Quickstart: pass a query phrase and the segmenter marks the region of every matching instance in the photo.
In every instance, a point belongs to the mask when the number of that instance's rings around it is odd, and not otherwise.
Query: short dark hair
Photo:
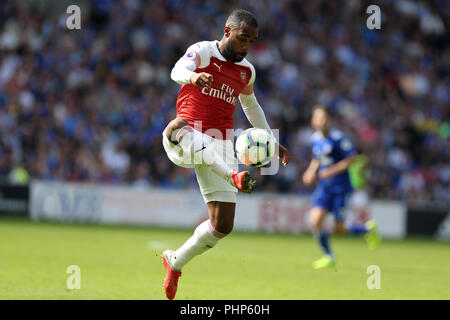
[[[226,22],[226,26],[234,26],[238,27],[243,20],[247,25],[252,26],[256,28],[258,28],[258,24],[256,19],[253,14],[248,11],[242,9],[238,9],[231,12]]]

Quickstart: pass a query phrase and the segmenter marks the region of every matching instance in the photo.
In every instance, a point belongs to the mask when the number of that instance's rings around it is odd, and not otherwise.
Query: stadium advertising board
[[[150,225],[148,226],[192,228],[208,218],[207,210],[201,197],[196,190],[185,190],[181,191],[154,189],[138,189],[130,187],[102,186],[97,185],[33,181],[31,185],[31,196],[30,203],[31,215],[34,220],[47,220],[109,224]],[[309,212],[309,198],[304,196],[265,194],[260,193],[251,195],[239,194],[238,198],[234,230],[247,231],[256,231],[301,234],[310,232]],[[367,203],[367,208],[361,212],[352,212],[351,219],[356,219],[363,222],[370,217],[378,222],[381,237],[400,238],[405,237],[406,229],[406,223],[405,208],[398,202],[373,201]],[[332,221],[327,221],[328,228],[331,228]]]
[[[422,206],[412,205],[408,208],[407,215],[407,231],[408,235],[423,236],[432,236],[440,240],[445,240],[450,241],[450,207],[444,204],[443,205],[427,206]]]
[[[29,189],[28,185],[0,185],[0,214],[25,215],[29,214],[28,213]]]

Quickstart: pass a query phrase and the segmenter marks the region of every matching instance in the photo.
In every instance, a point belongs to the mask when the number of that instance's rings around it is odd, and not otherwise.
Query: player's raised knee
[[[187,120],[181,117],[178,117],[173,120],[172,121],[172,130],[180,129],[186,126],[189,126],[189,124]]]
[[[180,129],[187,127],[189,127],[189,124],[187,120],[183,118],[179,117],[177,117],[168,124],[166,131],[166,133],[168,137],[172,142],[177,143],[179,142],[179,138],[176,137],[179,136]]]

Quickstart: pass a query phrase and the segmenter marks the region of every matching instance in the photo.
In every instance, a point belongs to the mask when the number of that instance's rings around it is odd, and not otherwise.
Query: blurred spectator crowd
[[[198,188],[193,170],[177,167],[168,160],[161,143],[161,131],[176,114],[175,103],[180,86],[169,79],[171,68],[189,45],[198,41],[221,39],[226,16],[235,8],[244,8],[254,13],[259,23],[259,38],[247,58],[256,68],[256,95],[272,127],[280,129],[280,140],[292,152],[292,162],[275,176],[261,176],[255,171],[259,184],[258,191],[306,194],[312,191],[301,183],[301,176],[310,161],[310,110],[315,103],[322,103],[329,107],[335,125],[349,135],[360,151],[368,155],[370,171],[369,190],[372,197],[378,198],[450,201],[450,2],[442,0],[424,1],[376,1],[381,10],[381,30],[369,30],[366,26],[368,1],[284,1],[175,0],[9,1],[0,1],[0,176],[7,177],[15,168],[24,168],[32,178],[171,188]],[[68,30],[66,8],[70,4],[79,4],[82,13],[81,30]],[[250,127],[238,103],[235,121],[235,128]]]

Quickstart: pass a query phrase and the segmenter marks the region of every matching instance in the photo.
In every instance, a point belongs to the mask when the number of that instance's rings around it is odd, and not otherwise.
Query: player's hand
[[[203,72],[201,73],[197,73],[192,76],[190,80],[192,84],[193,84],[201,88],[207,87],[211,87],[212,81],[213,81],[213,77],[212,75],[208,73]]]
[[[325,179],[329,178],[334,175],[333,174],[331,170],[327,168],[325,169],[323,169],[318,172],[318,175],[319,179]]]
[[[316,180],[317,176],[315,172],[310,170],[307,170],[303,175],[303,183],[308,186],[313,184]]]
[[[286,148],[280,144],[278,144],[279,148],[279,152],[278,159],[282,159],[281,163],[282,161],[283,166],[285,166],[289,163],[291,159],[291,155],[290,154]]]

